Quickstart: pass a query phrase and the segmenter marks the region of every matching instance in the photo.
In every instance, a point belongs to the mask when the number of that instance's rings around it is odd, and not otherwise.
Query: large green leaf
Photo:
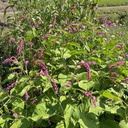
[[[71,105],[67,105],[65,111],[64,116],[66,127],[66,128],[73,127],[75,126],[71,123],[71,119],[73,111],[73,107]]]
[[[66,128],[64,126],[64,122],[62,121],[58,123],[57,124],[56,128]]]
[[[10,74],[3,82],[2,80],[2,84],[6,84],[5,83],[12,80],[13,78],[14,80],[15,74],[14,73]]]
[[[78,73],[76,74],[76,78],[79,80],[87,80],[87,72],[81,72],[83,73]]]
[[[85,90],[89,90],[90,88],[94,87],[95,83],[96,82],[84,80],[81,80],[78,85],[79,85],[79,87]]]
[[[120,97],[114,95],[110,92],[109,91],[105,91],[102,93],[102,97],[103,96],[110,99],[115,100],[121,101]]]
[[[119,128],[118,124],[119,123],[111,119],[105,118],[107,119],[102,119],[100,122],[100,128]]]
[[[13,97],[10,102],[12,102],[12,107],[14,111],[18,113],[22,113],[22,111],[24,108],[25,102],[21,99],[17,97]]]
[[[0,93],[0,102],[1,102],[8,98],[8,94],[3,90],[1,90]]]
[[[24,40],[26,42],[27,42],[31,41],[34,36],[34,32],[33,34],[34,31],[28,31],[26,32],[26,36]]]
[[[122,120],[119,124],[119,128],[128,128],[128,122],[127,122],[124,120]]]
[[[85,50],[73,50],[69,52],[71,54],[69,55],[74,55],[83,54],[87,54],[87,51]]]
[[[14,121],[10,128],[30,128],[31,122],[26,118],[21,118],[14,120]]]
[[[46,105],[46,103],[44,99],[42,99],[36,106],[35,110],[33,111],[32,118],[30,118],[34,121],[38,121],[40,119],[47,119],[52,116],[56,114],[54,113],[58,110],[58,106],[54,105],[54,103],[52,104]]]
[[[71,51],[67,50],[63,55],[64,59],[67,59],[71,57],[70,53],[69,52]]]
[[[82,113],[80,115],[80,119],[78,120],[78,124],[79,123],[81,128],[100,128],[99,126],[99,122],[98,119],[95,114],[91,113],[86,114]],[[102,128],[104,127],[100,127]]]
[[[68,75],[60,73],[58,76],[58,80],[61,86],[65,86],[67,81]]]
[[[5,118],[4,120],[1,116],[0,118],[0,125],[2,128],[4,127],[5,120]],[[2,126],[3,126],[3,127],[2,127]]]
[[[79,118],[80,111],[79,110],[77,106],[76,107],[68,104],[66,107],[64,114],[65,123],[66,127],[67,128],[75,127],[76,124]]]

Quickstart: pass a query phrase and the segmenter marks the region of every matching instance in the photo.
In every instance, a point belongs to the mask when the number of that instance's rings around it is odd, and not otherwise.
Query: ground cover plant
[[[128,43],[122,41],[123,32],[112,34],[110,33],[109,28],[115,27],[115,24],[102,17],[100,18],[95,16],[96,7],[98,1],[88,0],[41,0],[25,1],[27,0],[17,1],[10,1],[10,7],[14,7],[19,11],[12,17],[8,17],[8,21],[11,21],[11,29],[8,30],[8,34],[6,36],[1,30],[0,45],[0,85],[1,89],[0,96],[0,128],[72,128],[70,127],[78,128],[128,128],[128,93],[127,89],[128,77],[128,58],[127,54],[128,50]]]

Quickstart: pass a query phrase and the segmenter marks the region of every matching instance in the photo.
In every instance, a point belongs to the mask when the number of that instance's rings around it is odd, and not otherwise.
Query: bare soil
[[[7,2],[1,2],[0,0],[0,13],[3,13],[5,8],[9,5]],[[8,10],[8,12],[11,11],[12,11],[12,10],[8,8],[7,12]]]
[[[4,21],[5,23],[5,18],[3,14],[4,14],[4,12],[5,8],[9,6],[9,3],[7,2],[1,2],[0,0],[0,27],[2,23],[3,24]],[[10,8],[9,7],[6,11],[6,16],[10,16],[9,15],[13,14],[13,10]]]

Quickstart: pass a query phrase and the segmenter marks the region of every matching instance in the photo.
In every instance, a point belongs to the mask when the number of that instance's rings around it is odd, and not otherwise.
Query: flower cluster
[[[18,55],[20,55],[23,48],[23,45],[24,43],[22,38],[20,38],[19,43],[18,51]]]
[[[44,62],[41,61],[43,60],[37,60],[37,62],[38,66],[42,68],[43,70],[43,75],[45,76],[49,76],[47,69],[47,67],[44,63]]]
[[[9,94],[11,89],[13,88],[16,83],[17,82],[14,82],[6,88],[6,92]]]
[[[56,83],[54,79],[52,78],[51,77],[51,81],[53,84],[54,89],[56,93],[58,92],[58,88]]]
[[[28,101],[29,96],[27,91],[26,93],[25,91],[24,97],[25,95],[25,100]]]
[[[5,59],[3,63],[6,64],[7,63],[14,62],[18,62],[18,59],[17,61],[16,57],[12,56],[12,57]]]
[[[85,93],[84,91],[84,95],[88,96],[88,98],[89,96],[92,101],[94,105],[95,108],[96,106],[96,102],[95,98],[91,93],[86,91]]]
[[[121,45],[117,45],[115,46],[123,51],[124,51],[124,43],[119,44]]]
[[[117,62],[117,63],[110,66],[109,65],[109,69],[112,69],[118,66],[119,66],[123,65],[122,66],[126,63],[124,61],[121,61]]]
[[[35,104],[33,103],[37,102],[38,99],[36,98],[30,102],[32,103],[30,104]]]
[[[11,116],[18,118],[20,118],[20,115],[16,113],[15,113]]]
[[[10,41],[13,43],[15,42],[15,38],[11,37]]]
[[[88,80],[92,79],[91,78],[91,71],[90,67],[87,62],[80,62],[76,65],[78,66],[79,65],[86,67],[87,71]]]
[[[66,84],[66,86],[71,86],[72,84],[71,80],[70,82],[69,80]]]
[[[114,78],[118,78],[120,76],[115,72],[111,72],[111,77]]]

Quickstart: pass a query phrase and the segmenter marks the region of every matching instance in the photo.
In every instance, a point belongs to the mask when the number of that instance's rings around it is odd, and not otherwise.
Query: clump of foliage
[[[127,104],[128,98],[127,84],[128,80],[127,57],[127,43],[123,42],[118,38],[122,36],[122,32],[117,35],[110,35],[107,26],[113,26],[111,22],[106,22],[104,18],[97,19],[95,16],[95,10],[98,1],[94,0],[39,0],[25,1],[27,0],[18,1],[10,1],[10,6],[15,8],[17,11],[12,19],[12,29],[10,30],[8,35],[1,37],[2,43],[0,49],[3,49],[1,53],[1,64],[0,66],[1,70],[0,115],[0,126],[3,128],[37,128],[41,127],[46,128],[72,128],[70,127],[79,128],[123,128],[128,126],[127,120],[128,118],[127,114],[128,114]]]

